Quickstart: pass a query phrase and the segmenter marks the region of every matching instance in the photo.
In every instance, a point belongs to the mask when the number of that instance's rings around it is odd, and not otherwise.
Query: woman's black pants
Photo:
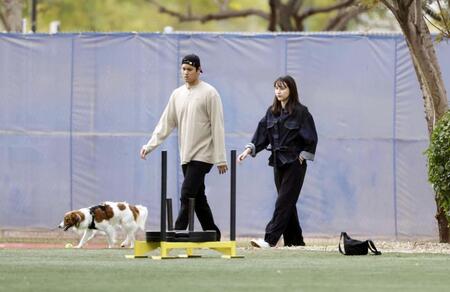
[[[295,161],[295,162],[284,165],[281,167],[274,167],[274,178],[278,194],[272,219],[270,221],[266,226],[265,235],[265,241],[269,243],[271,246],[275,246],[282,235],[283,235],[285,246],[299,246],[304,245],[302,233],[298,217],[296,205],[298,200],[303,183],[307,167],[306,160],[301,165],[299,161]]]

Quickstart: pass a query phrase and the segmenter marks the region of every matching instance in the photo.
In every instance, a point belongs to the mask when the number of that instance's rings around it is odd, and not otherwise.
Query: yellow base
[[[149,257],[145,254],[160,247],[160,255],[150,257],[153,259],[166,259],[177,258],[173,256],[169,256],[170,251],[174,249],[185,249],[187,254],[178,256],[184,258],[191,258],[202,257],[199,255],[194,255],[193,252],[194,249],[203,249],[208,248],[216,251],[222,253],[222,258],[230,259],[233,258],[243,258],[243,256],[236,255],[236,241],[227,241],[195,242],[156,242],[136,241],[134,249],[134,255],[125,256],[128,258],[144,258]]]

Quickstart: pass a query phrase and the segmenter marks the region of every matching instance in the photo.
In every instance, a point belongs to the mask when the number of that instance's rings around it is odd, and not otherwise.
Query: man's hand
[[[218,168],[219,174],[223,174],[227,172],[228,168],[227,165],[218,165],[217,168]]]
[[[140,155],[141,159],[144,159],[145,161],[146,157],[146,156],[149,152],[143,147],[141,150]]]

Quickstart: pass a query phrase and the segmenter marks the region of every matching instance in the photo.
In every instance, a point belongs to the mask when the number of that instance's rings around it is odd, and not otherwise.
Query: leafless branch
[[[269,18],[268,30],[271,31],[276,31],[277,15],[277,5],[279,4],[279,0],[269,0],[270,13]]]
[[[433,21],[432,21],[425,15],[424,17],[427,22],[435,28],[440,31],[443,32],[441,28],[434,24]]]
[[[431,25],[439,31],[443,37],[448,38],[450,38],[450,34],[449,30],[446,30],[434,24],[433,21],[432,21],[426,16],[424,16],[425,20]]]
[[[4,14],[0,6],[0,20],[2,24],[6,31],[9,31],[9,27]]]
[[[296,14],[299,10],[303,4],[303,0],[291,0],[287,3],[286,7],[292,12],[290,13]]]
[[[269,15],[265,12],[261,10],[253,9],[248,9],[236,11],[237,10],[231,10],[221,11],[217,13],[214,13],[202,15],[192,15],[191,13],[185,14],[180,13],[169,9],[160,4],[157,1],[149,0],[147,1],[151,3],[157,7],[161,13],[167,14],[177,18],[181,22],[193,22],[198,21],[203,23],[214,20],[222,20],[232,18],[252,16],[258,16],[267,20],[269,20]]]
[[[450,27],[448,15],[448,12],[443,9],[441,4],[439,0],[435,2],[437,2],[439,10],[439,12],[437,12],[430,7],[427,3],[423,3],[422,8],[425,13],[425,17],[426,21],[429,23],[440,31],[445,36],[446,36],[450,35]],[[439,23],[441,27],[436,26],[432,20],[435,21]],[[430,20],[427,16],[428,16],[432,19]]]
[[[443,9],[441,4],[440,0],[437,1],[437,2],[440,12],[442,16],[442,21],[444,28],[448,36],[450,33],[450,27],[448,21],[449,14],[448,13],[450,12],[450,8],[449,6],[449,8],[448,12]],[[448,5],[450,6],[450,5],[450,2]]]
[[[423,9],[426,15],[430,16],[430,17],[436,21],[441,22],[442,20],[442,19],[441,15],[433,10],[430,6],[425,3],[423,5]]]
[[[344,2],[328,6],[329,7],[313,8],[308,9],[296,16],[299,17],[297,18],[303,19],[315,14],[324,13],[330,12],[335,10],[350,6],[351,5],[356,1],[354,0],[346,0]]]
[[[327,26],[324,30],[331,31],[337,31],[342,30],[347,26],[348,22],[355,18],[360,14],[370,9],[361,5],[357,5],[359,6],[349,8],[348,10],[342,13],[339,13],[335,18],[331,19]]]
[[[392,13],[396,14],[396,8],[387,0],[381,0],[381,1]]]

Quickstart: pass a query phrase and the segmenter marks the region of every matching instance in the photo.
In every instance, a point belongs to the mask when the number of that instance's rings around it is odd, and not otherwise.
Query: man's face
[[[182,76],[184,81],[187,83],[191,84],[196,82],[199,78],[200,74],[200,70],[195,68],[194,66],[187,64],[182,64],[181,69]]]

